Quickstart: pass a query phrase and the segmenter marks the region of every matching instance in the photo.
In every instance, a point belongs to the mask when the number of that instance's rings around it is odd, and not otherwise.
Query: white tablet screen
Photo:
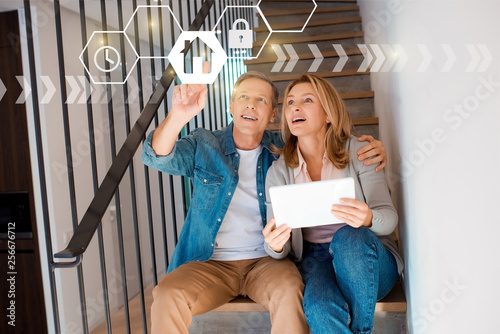
[[[306,183],[272,187],[269,189],[273,211],[276,221],[276,227],[285,224],[289,227],[295,228],[316,226],[332,224],[345,223],[338,219],[331,213],[332,205],[339,204],[339,198],[355,198],[355,190],[353,177],[344,178]]]

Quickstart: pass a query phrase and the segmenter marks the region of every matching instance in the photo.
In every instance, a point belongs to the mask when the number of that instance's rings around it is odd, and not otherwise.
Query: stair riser
[[[272,16],[266,16],[267,21],[271,26],[274,30],[274,25],[282,24],[292,22],[306,22],[309,17],[309,14],[298,14],[294,15]],[[350,17],[359,16],[359,11],[351,11],[347,12],[342,12],[320,13],[314,13],[310,20],[325,20],[329,19]],[[259,18],[259,27],[264,25],[262,18]]]
[[[314,72],[333,71],[340,58],[338,57],[332,57],[328,58],[324,58],[318,69]],[[293,69],[293,73],[303,73],[308,72],[315,59],[307,59],[305,60],[299,60],[295,65]],[[361,55],[348,56],[348,60],[343,69],[358,69],[362,63],[365,58]],[[247,65],[248,70],[253,70],[268,73],[272,71],[270,70],[274,67],[275,63],[271,63],[257,64]],[[287,60],[281,68],[279,73],[286,73],[282,72],[289,62]]]
[[[375,139],[379,139],[379,128],[378,124],[376,125],[359,125],[354,127],[354,130],[350,133],[353,135],[358,137],[362,135],[370,135],[374,137]]]
[[[355,38],[339,39],[320,41],[315,41],[299,43],[291,43],[297,54],[306,53],[312,53],[311,49],[309,48],[308,44],[313,44],[317,46],[321,52],[335,51],[332,44],[341,44],[344,50],[353,49],[358,49],[358,44],[364,44],[364,37],[357,37]],[[282,49],[284,49],[282,44],[279,40],[275,39],[267,42],[259,57],[272,56],[276,56],[276,54],[273,50],[271,46],[273,44],[279,44]],[[257,54],[261,47],[253,47],[253,54]],[[274,34],[270,37],[273,38]],[[282,36],[285,34],[279,34]]]
[[[379,139],[379,128],[378,124],[374,124],[376,125],[360,125],[354,126],[351,130],[351,134],[357,137],[359,137],[362,135],[370,135],[374,137],[375,139]],[[280,123],[275,123],[278,124]]]
[[[374,102],[373,98],[366,98],[362,99],[355,99],[343,100],[349,113],[352,118],[360,118],[375,117],[374,108]]]
[[[300,33],[300,36],[310,36],[327,34],[345,32],[358,31],[362,31],[361,23],[359,21],[354,23],[346,23],[331,25],[325,25],[312,27],[308,26]],[[260,41],[260,40],[264,41],[270,33],[267,31],[265,32],[257,32],[256,40]],[[275,36],[279,33],[276,32],[272,34],[272,38],[280,38]],[[280,33],[283,34],[292,34],[290,33]],[[300,30],[298,29],[290,29],[293,30]],[[289,37],[288,35],[284,37]]]
[[[369,74],[363,74],[365,75],[360,75],[339,77],[325,78],[327,80],[334,86],[339,93],[348,92],[367,91],[371,91],[370,84],[370,79]],[[282,95],[289,83],[288,81],[280,81],[274,83],[280,92]],[[273,75],[273,73],[267,73],[263,72],[268,75]]]
[[[365,118],[374,117],[374,111],[373,98],[367,98],[363,99],[354,99],[344,100],[347,109],[352,119],[353,118]],[[279,123],[283,109],[283,105],[279,103],[278,109],[279,113],[275,123]]]

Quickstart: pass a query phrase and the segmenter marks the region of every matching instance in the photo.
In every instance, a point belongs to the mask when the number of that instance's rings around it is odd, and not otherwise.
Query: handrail
[[[147,130],[164,98],[166,93],[174,78],[174,70],[170,64],[163,73],[150,98],[117,155],[95,195],[70,241],[65,249],[55,254],[54,258],[71,258],[76,257],[85,252],[113,196],[121,181],[123,176],[145,135]],[[189,31],[198,31],[203,24],[215,0],[205,0],[203,4],[189,28]],[[187,53],[189,46],[183,52]]]

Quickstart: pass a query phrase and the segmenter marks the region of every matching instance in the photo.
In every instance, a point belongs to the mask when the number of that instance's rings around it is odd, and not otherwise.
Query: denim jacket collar
[[[236,148],[234,143],[233,134],[233,130],[234,124],[235,123],[231,122],[224,131],[224,154],[227,155],[236,153]],[[270,147],[273,142],[273,139],[271,134],[267,131],[265,131],[262,138],[261,142],[261,146],[264,148],[268,149],[270,151]]]

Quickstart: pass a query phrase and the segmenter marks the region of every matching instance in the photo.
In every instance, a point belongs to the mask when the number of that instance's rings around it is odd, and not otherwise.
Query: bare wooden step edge
[[[354,126],[365,125],[378,125],[379,123],[379,118],[377,117],[370,117],[366,118],[356,118],[352,119],[353,123]],[[280,130],[280,125],[278,124],[270,124],[265,128],[268,130],[275,131]]]
[[[333,34],[318,35],[312,36],[295,37],[289,38],[281,38],[278,40],[274,40],[267,41],[266,47],[270,47],[272,43],[273,44],[289,44],[298,43],[315,42],[329,40],[350,39],[348,38],[364,37],[364,31],[355,31],[353,32],[349,32]],[[257,41],[253,43],[253,47],[262,46],[264,41]]]
[[[291,15],[310,14],[313,8],[305,9],[286,10],[276,11],[264,12],[264,16],[266,17],[287,15]],[[354,6],[331,7],[327,8],[317,8],[314,13],[330,13],[339,12],[358,11],[360,6]],[[260,13],[257,13],[257,16],[260,17]]]
[[[349,69],[339,72],[332,72],[328,71],[324,72],[315,72],[314,74],[323,78],[336,77],[349,76],[370,74],[369,70],[362,72],[358,72],[357,69]],[[273,82],[284,81],[294,80],[300,77],[303,73],[292,73],[290,74],[285,74],[270,76],[269,77]]]
[[[377,302],[375,310],[377,312],[407,312],[407,305],[404,293],[400,283],[398,282],[387,296],[381,301]],[[268,311],[266,307],[251,300],[251,298],[239,296],[231,301],[215,309],[216,312],[266,312]]]
[[[354,99],[369,98],[373,98],[374,96],[374,92],[372,91],[360,91],[358,92],[350,92],[340,93],[341,98],[344,100]],[[278,101],[279,105],[283,103],[283,99],[281,96]]]
[[[363,91],[359,92],[350,92],[340,93],[340,95],[344,100],[348,99],[367,98],[373,98],[374,96],[374,91]]]
[[[278,59],[276,55],[272,56],[266,57],[260,57],[256,59],[249,60],[245,60],[244,63],[246,65],[260,64],[267,63],[275,63]],[[306,54],[299,54],[298,56],[299,60],[313,59],[317,58],[311,52]],[[339,57],[338,53],[335,51],[329,51],[327,52],[322,52],[323,58]],[[350,49],[345,51],[347,55],[359,55],[364,54],[358,49]]]
[[[307,24],[307,28],[308,27],[337,24],[350,23],[361,22],[361,17],[357,16],[355,17],[339,18],[335,19],[321,20],[311,22],[310,20]],[[294,22],[292,23],[288,23],[276,25],[272,26],[273,30],[301,29],[305,23],[298,24]],[[266,25],[265,26],[257,27],[253,29],[256,32],[260,32],[269,31]]]

